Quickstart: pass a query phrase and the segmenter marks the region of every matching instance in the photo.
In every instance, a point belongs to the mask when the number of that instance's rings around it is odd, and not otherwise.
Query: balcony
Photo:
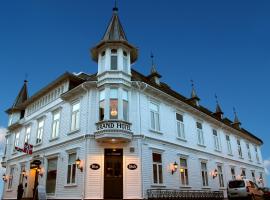
[[[127,142],[131,141],[133,134],[132,130],[131,129],[131,123],[125,121],[117,120],[110,120],[106,121],[101,121],[96,123],[96,132],[94,133],[96,141],[103,142],[116,143]]]

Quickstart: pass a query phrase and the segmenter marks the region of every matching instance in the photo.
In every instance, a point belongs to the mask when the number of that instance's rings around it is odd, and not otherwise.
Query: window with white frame
[[[202,127],[202,123],[198,122],[196,122],[197,132],[197,137],[199,146],[200,145],[204,145],[204,137]]]
[[[259,179],[262,186],[264,187],[264,182],[263,173],[261,171],[259,174]]]
[[[16,151],[15,147],[18,147],[19,146],[20,136],[20,132],[16,132],[14,138],[14,151]]]
[[[183,115],[178,113],[176,113],[176,117],[177,133],[178,137],[182,139],[185,139],[185,133],[184,128]]]
[[[231,167],[231,172],[232,180],[235,180],[236,179],[235,168],[233,167]]]
[[[219,181],[219,185],[220,187],[224,187],[224,180],[222,167],[223,166],[219,165],[217,167]]]
[[[46,180],[46,192],[47,194],[54,195],[55,193],[56,186],[57,172],[57,164],[58,158],[50,158],[52,159],[48,159],[47,175]]]
[[[71,131],[74,131],[79,129],[80,119],[80,103],[79,101],[72,104],[71,124]]]
[[[241,177],[242,179],[246,179],[246,171],[247,170],[243,169],[241,171]]]
[[[128,55],[126,51],[123,51],[123,68],[124,72],[128,73]]]
[[[23,172],[25,172],[25,165],[21,165],[21,167],[19,179],[19,183],[22,184],[23,184],[24,176]]]
[[[11,166],[9,175],[8,180],[8,190],[11,190],[12,189],[13,181],[14,171],[14,167],[12,167]]]
[[[260,161],[258,151],[258,150],[257,146],[254,146],[255,149],[256,159],[259,164]]]
[[[118,58],[117,55],[117,49],[112,49],[111,52],[111,68],[109,69],[113,70],[117,70],[118,69],[117,58]]]
[[[110,119],[118,119],[118,89],[116,88],[111,88],[110,91]]]
[[[52,129],[51,138],[53,139],[58,137],[59,136],[60,122],[60,110],[58,110],[54,112],[53,113]]]
[[[78,154],[74,153],[70,153],[68,156],[68,162],[67,177],[67,184],[75,184],[76,180],[76,155]]]
[[[202,185],[205,186],[203,187],[208,186],[208,176],[207,167],[207,163],[205,162],[201,162],[201,171],[202,181]]]
[[[238,153],[239,157],[242,158],[243,157],[242,152],[241,144],[239,139],[237,139]]]
[[[24,142],[27,143],[29,142],[30,138],[31,131],[31,127],[32,126],[28,125],[25,130],[25,135]]]
[[[250,146],[249,143],[246,143],[246,146],[248,155],[248,159],[251,160],[252,159],[251,156]]]
[[[101,71],[103,71],[105,67],[105,59],[106,55],[105,57],[105,52],[104,50],[101,54],[101,61],[100,65],[101,67]]]
[[[36,144],[38,144],[42,143],[43,134],[44,130],[44,119],[41,119],[39,120],[38,121],[37,131]]]
[[[123,106],[123,119],[124,121],[128,121],[128,104],[129,106],[128,101],[128,92],[127,90],[123,90],[122,94]]]
[[[253,170],[251,170],[251,174],[253,182],[256,183],[255,171]]]
[[[221,148],[219,136],[217,132],[217,130],[213,129],[213,133],[214,145],[215,150],[220,151],[221,151]]]
[[[228,154],[232,155],[232,150],[231,145],[230,136],[228,135],[226,135],[226,140],[227,146]]]
[[[159,114],[159,105],[155,103],[151,102],[150,103],[150,108],[151,124],[151,129],[156,131],[160,131],[160,127]]]
[[[100,91],[99,96],[99,121],[103,121],[104,120],[105,110],[105,91],[104,89]]]
[[[181,184],[184,186],[189,185],[188,170],[187,159],[185,158],[180,158],[180,172]]]
[[[159,153],[152,153],[153,169],[153,183],[156,184],[162,184],[163,182],[162,164],[162,155]]]

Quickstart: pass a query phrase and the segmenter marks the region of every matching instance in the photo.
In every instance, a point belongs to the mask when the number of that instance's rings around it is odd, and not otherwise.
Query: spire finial
[[[157,73],[157,72],[154,62],[154,56],[152,52],[151,53],[150,55],[151,59],[151,65],[152,63],[151,68],[151,74],[153,74]]]
[[[234,120],[233,125],[234,125],[238,128],[240,128],[241,122],[239,121],[235,107],[233,107],[234,116]]]
[[[216,106],[216,114],[219,114],[220,115],[219,118],[222,118],[222,114],[223,114],[221,107],[220,107],[217,94],[215,92]]]
[[[194,89],[194,82],[192,78],[191,81],[190,79],[192,89]]]
[[[117,0],[115,0],[114,6],[113,10],[114,14],[117,14],[118,10],[117,4]]]
[[[151,51],[150,58],[151,56],[152,67],[154,64],[154,56],[152,52]]]
[[[217,106],[219,103],[217,94],[215,92],[215,98]]]
[[[28,82],[27,78],[28,80],[28,74],[26,72],[25,75],[24,83],[27,83]]]

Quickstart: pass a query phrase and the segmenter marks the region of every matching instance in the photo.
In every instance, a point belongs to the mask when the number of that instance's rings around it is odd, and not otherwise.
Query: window
[[[238,153],[239,157],[242,158],[242,153],[241,144],[239,139],[237,139]]]
[[[207,163],[203,162],[201,162],[201,168],[202,182],[203,186],[208,186],[208,176],[207,167]]]
[[[101,54],[101,64],[100,62],[101,67],[101,71],[103,71],[105,67],[105,52],[104,50]]]
[[[255,148],[256,159],[259,164],[260,161],[258,151],[257,146],[253,147]]]
[[[245,169],[242,169],[241,173],[241,177],[242,179],[246,179],[246,173]]]
[[[251,174],[253,182],[256,183],[255,171],[253,170],[251,170]]]
[[[24,142],[27,143],[29,142],[30,138],[31,130],[31,126],[30,125],[26,127],[25,136]]]
[[[182,115],[178,113],[176,113],[176,117],[177,129],[177,134],[179,138],[184,139],[185,139],[184,123],[183,122],[183,115]]]
[[[123,68],[124,72],[128,73],[128,59],[127,52],[125,51],[123,51]]]
[[[116,89],[110,89],[110,119],[118,119],[118,90]]]
[[[202,125],[200,122],[196,122],[197,131],[198,141],[199,146],[200,145],[204,145],[204,138],[203,134]]]
[[[181,184],[185,186],[185,185],[189,185],[188,174],[188,172],[187,159],[183,158],[180,158],[180,172]]]
[[[116,49],[112,49],[111,52],[111,70],[117,70],[117,50]]]
[[[44,130],[44,119],[42,119],[38,121],[38,126],[37,133],[36,144],[38,144],[42,143],[42,139]]]
[[[105,104],[105,90],[101,90],[99,96],[99,121],[103,121],[104,120],[104,116],[105,112],[104,114]]]
[[[16,151],[15,147],[18,147],[19,146],[20,132],[16,132],[15,134],[14,143],[14,149],[12,150]]]
[[[250,146],[247,142],[246,144],[247,152],[248,152],[248,156],[249,160],[253,159],[251,157]]]
[[[163,183],[162,166],[162,155],[158,153],[152,153],[153,165],[153,183],[156,184],[161,184]]]
[[[55,194],[56,185],[57,171],[57,163],[58,159],[56,158],[51,158],[53,159],[48,159],[47,175],[46,184],[46,193],[49,194]]]
[[[19,183],[23,184],[24,178],[23,172],[25,171],[25,165],[21,165],[21,170],[19,178]]]
[[[231,145],[230,136],[228,135],[226,135],[226,140],[228,152],[228,154],[232,155],[232,150]]]
[[[220,187],[224,187],[224,181],[222,167],[223,166],[219,165],[217,166],[219,181],[219,185]]]
[[[260,178],[259,179],[262,186],[264,187],[264,182],[263,173],[261,171],[259,176]]]
[[[221,151],[221,149],[219,137],[217,132],[214,128],[213,130],[214,145],[215,149],[215,150],[220,151]]]
[[[55,112],[54,111],[53,116],[52,129],[51,138],[54,139],[52,138],[57,138],[59,136],[60,116],[60,112],[59,110]]]
[[[152,102],[150,102],[150,108],[151,124],[151,129],[158,131],[160,131],[159,113],[159,106],[156,104]]]
[[[67,179],[67,184],[75,184],[76,178],[76,162],[75,164],[76,158],[76,153],[71,153],[70,155],[69,153],[68,160],[68,164]]]
[[[235,172],[235,168],[233,167],[231,167],[231,170],[232,180],[235,180],[236,178]]]
[[[81,103],[77,102],[73,104],[72,107],[71,123],[71,131],[74,131],[79,129],[80,117],[80,104]]]
[[[12,189],[13,182],[14,168],[15,167],[11,167],[10,170],[10,172],[8,180],[8,188],[9,190]]]
[[[123,102],[123,119],[126,121],[128,121],[128,92],[127,90],[123,90],[122,96]]]

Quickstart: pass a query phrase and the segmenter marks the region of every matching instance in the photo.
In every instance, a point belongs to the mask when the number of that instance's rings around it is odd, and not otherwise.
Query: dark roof
[[[215,113],[219,114],[219,113],[223,114],[223,112],[219,104],[220,103],[217,103],[216,108],[216,112]]]
[[[189,99],[178,93],[170,88],[168,85],[161,82],[160,85],[156,84],[153,82],[149,80],[149,78],[138,72],[133,69],[132,70],[132,80],[137,81],[142,81],[152,86],[157,89],[161,90],[161,91],[182,101],[186,103],[196,109],[219,121],[230,127],[247,135],[253,138],[263,144],[263,142],[262,140],[246,130],[242,128],[233,126],[233,122],[227,118],[220,119],[216,118],[212,111],[200,105],[201,106],[197,106],[191,103]],[[220,105],[219,108],[217,110],[222,112]]]
[[[23,85],[13,104],[12,107],[5,111],[9,114],[13,112],[14,111],[19,111],[20,109],[20,107],[22,104],[23,103],[28,99],[27,81],[25,80]]]
[[[112,17],[108,26],[102,39],[104,41],[127,41],[127,37],[126,36],[123,28],[121,24],[120,20],[118,16],[118,9],[114,8]]]

